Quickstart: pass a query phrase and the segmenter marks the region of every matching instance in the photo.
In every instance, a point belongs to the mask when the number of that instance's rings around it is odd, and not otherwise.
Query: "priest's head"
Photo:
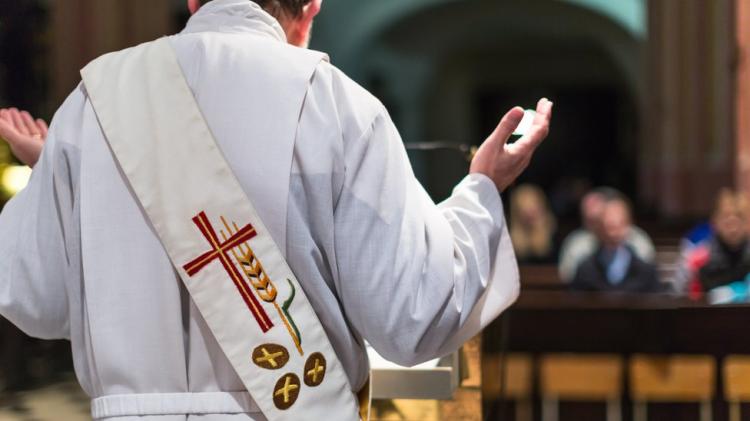
[[[252,0],[260,5],[266,11],[277,19],[286,33],[287,41],[293,45],[304,48],[308,46],[312,28],[313,20],[320,10],[323,0]],[[202,5],[207,3],[212,0],[187,0],[188,7],[191,13],[195,13]]]

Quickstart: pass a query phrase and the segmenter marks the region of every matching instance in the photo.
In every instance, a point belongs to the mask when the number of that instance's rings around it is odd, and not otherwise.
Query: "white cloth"
[[[368,373],[363,343],[366,338],[383,356],[407,366],[449,353],[513,302],[518,293],[517,267],[508,237],[501,200],[491,180],[481,175],[468,176],[445,202],[436,207],[413,176],[399,135],[382,104],[328,63],[321,63],[312,78],[299,117],[287,186],[261,175],[278,172],[276,161],[256,157],[259,150],[272,148],[273,139],[246,138],[253,124],[274,124],[253,118],[253,107],[262,107],[262,96],[232,63],[253,51],[227,47],[247,37],[263,37],[270,43],[284,42],[278,23],[247,0],[215,0],[198,11],[181,35],[170,38],[189,84],[225,156],[298,277],[323,324],[355,390],[362,385]],[[85,391],[94,399],[93,414],[97,419],[182,420],[262,420],[189,298],[116,167],[83,87],[76,88],[54,117],[45,148],[28,187],[5,206],[0,220],[0,313],[29,334],[44,338],[69,338],[72,342],[76,372]],[[264,192],[289,190],[286,212],[264,199]],[[279,75],[278,86],[269,86],[266,94],[283,91],[283,75]],[[481,311],[481,321],[469,316]]]

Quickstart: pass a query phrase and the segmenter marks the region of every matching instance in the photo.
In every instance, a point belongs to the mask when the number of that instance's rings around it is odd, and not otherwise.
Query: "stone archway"
[[[555,95],[568,87],[568,93],[581,86],[590,90],[602,90],[619,103],[611,106],[611,118],[622,123],[608,132],[614,150],[627,158],[626,172],[631,180],[636,180],[636,157],[641,105],[645,100],[642,74],[643,28],[622,22],[594,7],[596,0],[500,2],[479,0],[469,1],[424,1],[400,2],[403,6],[399,10],[393,2],[370,2],[382,5],[379,11],[372,10],[375,6],[358,5],[370,11],[361,11],[339,21],[337,28],[342,35],[352,24],[357,28],[353,33],[343,37],[347,42],[329,46],[324,44],[329,35],[325,19],[321,25],[319,46],[331,52],[333,61],[369,88],[373,88],[389,108],[406,141],[443,140],[478,144],[489,128],[479,103],[494,96],[500,104],[503,97],[533,107],[533,95]],[[458,164],[446,166],[440,165],[421,177],[438,198],[447,194],[451,181],[466,170]],[[600,168],[593,170],[584,169],[581,176],[592,175],[596,182],[618,183],[592,173],[605,171]],[[552,146],[550,158],[568,150]],[[544,175],[531,179],[544,184]],[[331,2],[326,7],[337,8],[338,4]],[[626,190],[635,191],[634,186],[623,186]],[[540,166],[550,167],[542,158]],[[357,19],[366,17],[365,22],[355,23]]]
[[[423,11],[444,6],[471,9],[482,0],[380,0],[376,2],[349,0],[325,0],[323,11],[316,21],[317,28],[313,42],[313,48],[318,48],[329,53],[337,65],[344,69],[357,80],[362,70],[362,52],[368,50],[389,27]],[[619,0],[615,3],[608,0],[526,0],[505,2],[496,6],[514,9],[532,4],[531,8],[558,7],[572,7],[600,15],[625,31],[633,38],[644,39],[647,31],[645,18],[646,0]]]
[[[625,0],[614,2],[606,0],[534,0],[499,2],[480,0],[382,0],[376,1],[326,0],[313,46],[330,52],[334,63],[367,87],[376,87],[389,105],[393,104],[394,116],[407,140],[421,140],[434,134],[425,129],[427,119],[434,118],[424,105],[435,102],[435,96],[426,99],[420,92],[431,91],[437,75],[434,69],[445,64],[432,54],[441,44],[439,31],[425,26],[409,33],[409,27],[420,28],[419,18],[446,10],[457,25],[441,31],[460,35],[463,26],[483,27],[470,20],[471,10],[485,10],[487,16],[497,17],[494,29],[502,29],[503,25],[535,27],[550,37],[576,35],[578,45],[599,51],[607,63],[606,70],[617,75],[618,81],[609,81],[630,104],[619,113],[636,115],[634,126],[623,135],[636,145],[637,174],[635,178],[637,201],[641,208],[658,215],[693,217],[709,212],[712,193],[718,186],[741,184],[747,167],[732,154],[747,147],[738,147],[734,138],[735,130],[746,133],[733,112],[733,87],[745,87],[737,73],[737,36],[742,30],[735,9],[743,0],[720,0],[705,2]],[[533,18],[503,19],[502,10],[512,13],[517,9],[530,13]],[[478,135],[459,128],[445,135],[461,140]],[[456,111],[457,120],[471,118],[469,108]],[[419,39],[425,41],[421,48],[413,48]],[[397,32],[408,34],[406,38],[393,36]],[[461,139],[454,133],[469,133]]]

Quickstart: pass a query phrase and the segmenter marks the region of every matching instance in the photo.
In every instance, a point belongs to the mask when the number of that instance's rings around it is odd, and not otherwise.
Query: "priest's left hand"
[[[33,167],[36,163],[39,157],[47,135],[47,125],[45,121],[41,119],[34,119],[27,111],[20,111],[15,108],[9,108],[7,109],[0,109],[0,138],[7,142],[15,156],[26,165]]]
[[[499,191],[503,191],[514,182],[529,164],[536,149],[548,135],[553,103],[545,98],[538,102],[535,118],[529,130],[515,143],[509,144],[508,139],[521,122],[524,115],[524,110],[518,106],[506,113],[493,133],[481,145],[471,162],[470,173],[481,173],[492,179]]]

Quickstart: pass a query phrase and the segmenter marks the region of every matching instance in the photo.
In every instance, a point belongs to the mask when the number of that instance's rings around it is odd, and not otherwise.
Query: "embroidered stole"
[[[356,398],[352,392],[345,372],[304,292],[219,149],[185,79],[176,56],[167,39],[162,39],[99,58],[82,70],[83,81],[107,141],[131,188],[159,237],[175,268],[219,344],[252,397],[269,420],[329,419],[334,420],[354,420],[359,418]],[[319,61],[309,63],[310,76]]]

